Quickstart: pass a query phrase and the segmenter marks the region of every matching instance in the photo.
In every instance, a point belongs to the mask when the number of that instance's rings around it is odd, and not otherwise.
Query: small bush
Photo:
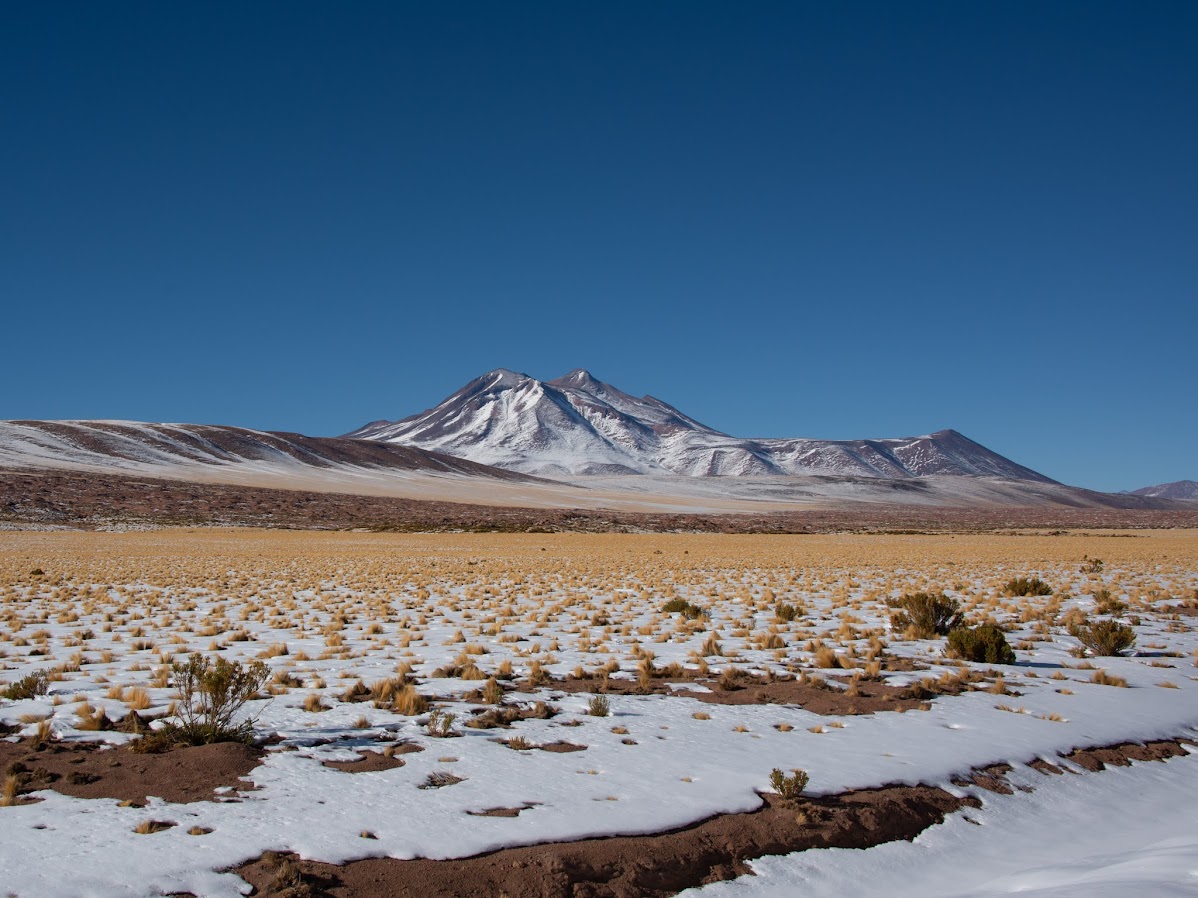
[[[1015,654],[1008,644],[1004,633],[1000,628],[992,624],[982,624],[973,628],[958,628],[949,633],[947,643],[947,654],[951,657],[977,663],[1000,664],[1015,664]]]
[[[663,605],[662,610],[666,613],[680,613],[687,619],[696,619],[708,616],[707,612],[704,608],[692,604],[681,598],[673,598]]]
[[[40,670],[26,675],[15,683],[8,686],[3,693],[4,698],[15,701],[28,699],[47,694],[49,686],[49,680],[46,672]]]
[[[1097,613],[1114,617],[1118,617],[1125,613],[1128,608],[1127,604],[1118,599],[1106,588],[1096,590],[1093,594]]]
[[[482,691],[482,698],[487,704],[498,705],[503,704],[504,698],[504,690],[499,685],[496,679],[493,677],[487,680]]]
[[[1004,595],[1011,597],[1040,596],[1052,595],[1053,589],[1038,577],[1026,578],[1018,577],[1012,579],[1005,584],[1003,590]]]
[[[1129,626],[1121,624],[1113,620],[1103,620],[1092,624],[1088,623],[1076,625],[1070,628],[1071,635],[1078,639],[1087,650],[1094,655],[1109,656],[1119,655],[1133,646],[1136,639],[1135,631]]]
[[[220,658],[214,660],[194,653],[185,664],[176,663],[171,666],[180,698],[177,714],[181,724],[168,726],[169,735],[184,744],[197,745],[228,741],[249,741],[252,737],[253,719],[234,724],[234,717],[264,686],[270,675],[270,669],[261,661],[255,661],[246,666]]]
[[[775,607],[774,611],[776,619],[781,622],[791,622],[798,616],[798,609],[793,605],[783,602],[779,602]]]
[[[960,626],[963,618],[958,601],[941,593],[930,593],[918,592],[911,595],[904,595],[896,604],[903,610],[892,615],[892,624],[897,630],[904,631],[912,627],[920,638],[932,638],[938,635],[943,635]]]
[[[605,717],[609,715],[610,711],[610,703],[606,696],[602,695],[594,695],[589,699],[587,712],[590,716]]]
[[[785,775],[781,769],[775,768],[770,773],[770,783],[775,792],[788,801],[797,800],[809,782],[809,775],[803,769],[794,769],[791,776]]]
[[[425,725],[428,735],[439,738],[447,738],[462,735],[453,729],[453,725],[456,720],[456,715],[449,713],[445,713],[439,709],[433,709],[430,713]]]

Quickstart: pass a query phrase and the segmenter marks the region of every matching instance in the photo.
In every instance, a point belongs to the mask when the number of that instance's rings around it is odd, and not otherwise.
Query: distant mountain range
[[[1008,459],[950,429],[923,436],[886,439],[824,440],[791,438],[745,439],[714,430],[653,396],[637,398],[599,380],[581,368],[548,382],[502,368],[478,377],[433,408],[397,421],[375,421],[345,435],[349,438],[375,440],[423,448],[506,469],[549,477],[640,474],[704,476],[820,475],[892,479],[937,476],[989,477],[1051,484],[1056,481]]]
[[[1195,508],[1198,485],[1191,481],[1119,494],[1100,493],[1060,484],[948,429],[919,437],[857,440],[745,439],[717,431],[653,396],[633,397],[579,369],[546,383],[502,368],[479,377],[430,410],[395,422],[376,421],[338,439],[227,426],[99,420],[53,421],[0,421],[0,518],[18,519],[39,502],[53,507],[95,494],[139,510],[147,501],[161,515],[187,515],[224,495],[217,487],[233,485],[261,498],[261,489],[297,491],[295,499],[270,498],[282,521],[302,512],[302,521],[320,523],[309,494],[331,494],[329,509],[343,508],[349,495],[497,507],[600,509],[673,514],[756,514],[799,509],[908,508],[973,510],[1030,509],[1165,511]],[[177,502],[142,498],[159,494],[120,478],[181,481],[192,485]]]
[[[36,506],[56,520],[83,499],[173,521],[228,499],[221,485],[245,488],[245,503],[270,506],[283,522],[295,518],[319,527],[323,518],[313,494],[329,494],[328,514],[343,513],[349,496],[470,504],[476,508],[608,509],[659,514],[759,514],[802,509],[938,509],[944,513],[983,514],[1009,525],[1025,518],[1002,518],[1000,509],[1127,510],[1190,510],[1196,503],[1147,495],[1101,493],[1063,485],[1015,463],[950,430],[912,438],[846,441],[738,438],[716,431],[655,398],[630,396],[579,370],[549,383],[501,369],[476,380],[430,411],[399,422],[375,422],[345,438],[324,438],[227,426],[99,420],[53,421],[0,421],[0,520],[26,520]],[[148,488],[144,479],[190,483],[186,491]],[[262,489],[294,491],[295,498],[263,497]],[[1094,527],[1096,518],[1073,515],[1068,521]],[[228,520],[241,521],[239,499],[231,504]]]
[[[1173,482],[1146,487],[1130,491],[1131,495],[1136,495],[1154,498],[1160,498],[1186,500],[1198,500],[1198,482],[1191,480],[1182,480]]]

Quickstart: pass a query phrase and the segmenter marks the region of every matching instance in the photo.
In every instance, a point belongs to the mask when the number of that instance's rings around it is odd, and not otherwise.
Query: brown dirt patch
[[[396,744],[389,750],[392,755],[398,755],[423,752],[425,749],[420,744],[412,742],[401,742]]]
[[[569,753],[583,751],[587,749],[586,745],[576,744],[564,741],[556,741],[537,746],[538,750],[554,753]]]
[[[680,691],[680,695],[688,695],[707,703],[738,705],[751,704],[780,704],[797,705],[810,712],[822,715],[856,715],[887,711],[905,711],[929,707],[927,702],[904,696],[907,689],[876,682],[858,682],[855,695],[847,691],[816,683],[804,683],[797,681],[777,681],[766,684],[751,683],[738,689],[727,691],[716,689],[709,693],[691,693]]]
[[[176,803],[218,799],[213,790],[220,787],[251,788],[242,779],[260,764],[263,751],[239,742],[180,748],[160,754],[138,754],[126,746],[103,750],[98,743],[42,743],[40,748],[29,740],[18,743],[0,743],[0,770],[29,775],[28,789],[48,788],[77,798],[111,798],[143,805],[151,795]]]
[[[794,806],[768,794],[761,810],[743,814],[722,815],[677,831],[649,836],[604,838],[503,850],[472,858],[451,861],[367,859],[339,866],[287,859],[298,867],[312,894],[349,898],[401,898],[408,895],[429,898],[506,894],[510,898],[649,898],[672,895],[686,888],[730,878],[748,872],[746,859],[813,848],[837,846],[863,848],[899,839],[909,839],[970,801],[958,799],[939,789],[919,786],[862,790],[832,797],[807,799]],[[277,857],[253,862],[234,870],[256,888],[255,895],[272,898],[301,894],[276,887],[281,861]]]
[[[517,807],[497,807],[479,811],[467,811],[466,813],[472,816],[483,816],[488,817],[511,818],[516,817],[523,811],[536,806],[535,802]]]
[[[773,704],[798,706],[809,712],[827,716],[844,716],[868,714],[885,711],[904,711],[929,708],[928,702],[910,696],[909,688],[891,686],[884,683],[860,681],[855,695],[831,685],[797,680],[779,680],[767,681],[750,677],[738,679],[734,689],[725,689],[714,678],[681,682],[654,678],[645,690],[635,681],[589,677],[553,681],[546,687],[569,693],[586,693],[628,695],[654,694],[690,698],[706,703],[732,705]],[[708,687],[710,692],[695,691],[687,687],[692,683]]]
[[[1126,742],[1108,746],[1084,749],[1076,749],[1063,757],[1091,772],[1101,771],[1108,765],[1122,767],[1130,766],[1132,761],[1160,761],[1187,754],[1180,740],[1155,740],[1143,743]]]
[[[1009,795],[1015,792],[1006,780],[1006,776],[1013,768],[1008,764],[997,764],[974,770],[970,776],[955,778],[951,782],[958,787],[973,785],[994,793]]]
[[[1064,769],[1042,759],[1036,759],[1027,764],[1033,769],[1045,775],[1061,775],[1065,773]]]
[[[322,762],[323,766],[348,773],[362,773],[382,771],[404,766],[405,762],[400,758],[369,750],[363,750],[358,759],[351,761],[336,761],[330,760]],[[395,754],[400,753],[397,748]]]

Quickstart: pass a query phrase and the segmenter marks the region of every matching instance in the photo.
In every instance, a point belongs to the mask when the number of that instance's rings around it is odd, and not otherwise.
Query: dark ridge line
[[[556,532],[672,532],[781,534],[856,531],[968,532],[1019,529],[1129,529],[1198,527],[1198,505],[1181,509],[1136,509],[1044,507],[960,508],[884,505],[846,510],[818,509],[761,513],[661,513],[555,508],[546,509],[294,490],[49,469],[0,471],[0,524],[68,527],[87,529],[116,525],[255,527],[312,530],[369,529],[383,532],[468,531]]]

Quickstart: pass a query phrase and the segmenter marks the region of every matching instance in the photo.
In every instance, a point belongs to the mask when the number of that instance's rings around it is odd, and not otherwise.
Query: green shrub
[[[911,595],[905,595],[895,604],[901,611],[892,615],[892,624],[896,630],[905,631],[910,627],[916,631],[918,638],[933,638],[938,635],[944,635],[961,625],[963,618],[958,601],[941,593],[932,593],[918,592]]]
[[[783,602],[779,602],[774,609],[776,619],[781,622],[791,622],[797,617],[798,613],[796,606]]]
[[[662,609],[665,613],[680,613],[688,619],[695,619],[707,616],[707,612],[704,608],[692,604],[681,598],[674,598],[665,603]]]
[[[781,769],[775,768],[770,773],[770,783],[775,792],[788,801],[797,800],[809,782],[809,775],[803,769],[794,769],[791,776],[786,776]]]
[[[1053,589],[1038,577],[1026,578],[1017,576],[1006,583],[1003,589],[1004,595],[1011,597],[1038,596],[1052,595]]]
[[[1103,620],[1095,623],[1087,623],[1070,627],[1070,633],[1081,642],[1084,647],[1094,655],[1107,656],[1119,655],[1134,645],[1136,638],[1134,630],[1129,626],[1121,624],[1113,620]]]
[[[609,716],[610,711],[610,703],[606,696],[602,695],[594,695],[589,699],[587,712],[590,716],[603,717]]]
[[[3,692],[3,698],[15,701],[29,699],[48,693],[49,683],[47,672],[39,670],[26,675],[16,682],[8,686]]]
[[[172,665],[175,684],[180,696],[177,713],[180,723],[168,726],[161,736],[170,737],[183,744],[196,745],[230,741],[249,741],[252,737],[253,719],[234,724],[234,718],[247,702],[254,698],[267,681],[271,671],[262,661],[255,661],[245,666],[218,657],[215,661],[195,653],[185,664],[177,663]]]
[[[1008,644],[1004,632],[994,624],[982,624],[972,628],[956,628],[948,634],[947,653],[950,657],[972,662],[994,664],[1014,664],[1016,659],[1013,651]]]

